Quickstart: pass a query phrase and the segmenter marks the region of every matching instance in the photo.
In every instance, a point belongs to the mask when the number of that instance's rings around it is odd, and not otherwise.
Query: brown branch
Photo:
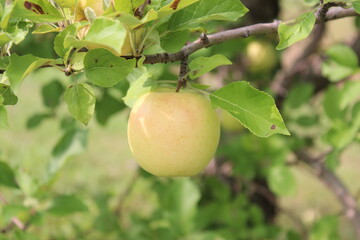
[[[331,171],[317,158],[313,158],[307,153],[303,151],[298,151],[295,153],[298,159],[305,163],[313,169],[316,173],[318,177],[328,188],[337,198],[343,207],[345,216],[352,224],[354,228],[356,235],[356,239],[360,240],[360,212],[357,207],[356,202],[354,198],[340,179]]]
[[[323,22],[326,20],[326,15],[328,11],[329,11],[331,7],[340,7],[344,8],[346,7],[346,3],[340,2],[328,2],[330,3],[323,4],[318,10],[316,14],[318,21]]]
[[[271,23],[264,23],[256,24],[234,29],[220,32],[213,34],[207,36],[208,41],[204,41],[200,38],[184,47],[178,52],[169,54],[170,53],[163,53],[152,55],[146,55],[146,58],[144,62],[148,64],[172,62],[181,60],[183,56],[192,54],[200,49],[208,47],[212,45],[221,43],[225,41],[237,38],[246,38],[253,35],[270,34],[277,33],[277,31],[280,21],[275,21]],[[341,18],[349,17],[354,16],[358,16],[354,9],[341,9],[335,8],[337,9],[330,9],[326,14],[325,18],[320,18],[322,17],[318,16],[317,17],[316,25],[324,21],[329,21]]]
[[[165,63],[178,61],[191,54],[201,49],[233,39],[240,38],[246,38],[253,35],[268,34],[272,34],[276,33],[279,25],[281,21],[276,21],[269,23],[263,23],[251,25],[230,30],[223,31],[206,36],[206,42],[203,37],[202,37],[188,44],[179,51],[175,53],[161,53],[150,55],[145,55],[146,58],[144,62],[146,64]],[[329,21],[347,17],[359,16],[352,7],[348,9],[331,9],[327,12],[324,20],[317,17],[316,25],[324,21]],[[139,59],[141,56],[121,56],[127,59]],[[44,65],[43,68],[51,67],[53,66],[48,65]],[[4,73],[4,70],[0,70],[0,74]],[[62,64],[57,66],[63,66]]]
[[[179,92],[181,87],[186,87],[187,79],[187,75],[189,71],[188,62],[188,56],[184,56],[184,57],[181,61],[180,69],[179,73],[179,77],[176,89],[176,92]]]
[[[281,105],[283,100],[286,95],[288,90],[292,85],[296,75],[305,71],[311,66],[308,58],[317,50],[325,33],[326,27],[325,20],[326,22],[327,14],[331,7],[345,7],[347,4],[340,2],[330,2],[323,5],[321,1],[321,5],[316,12],[317,24],[314,29],[310,37],[312,39],[303,47],[302,51],[299,51],[299,55],[295,59],[293,64],[288,68],[284,68],[279,71],[276,75],[274,79],[271,84],[271,88],[273,92],[277,94],[277,100],[276,98],[277,105]],[[321,82],[320,80],[316,82]]]
[[[136,9],[134,13],[134,16],[141,18],[143,16],[145,8],[148,4],[151,4],[151,0],[145,0],[145,2]]]

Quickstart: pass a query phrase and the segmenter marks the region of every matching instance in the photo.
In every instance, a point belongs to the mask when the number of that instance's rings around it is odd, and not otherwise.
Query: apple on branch
[[[187,90],[182,90],[178,93],[173,89],[160,89],[144,95],[137,100],[130,114],[128,125],[128,139],[131,150],[135,159],[143,169],[155,175],[170,177],[196,175],[205,168],[215,153],[219,142],[220,132],[220,125],[219,120],[215,111],[208,100],[203,96],[197,93]]]

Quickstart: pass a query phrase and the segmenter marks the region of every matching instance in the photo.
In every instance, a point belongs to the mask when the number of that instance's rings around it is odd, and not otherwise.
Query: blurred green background
[[[139,169],[132,157],[127,141],[127,120],[130,110],[122,107],[122,86],[118,86],[119,91],[108,92],[115,102],[105,102],[96,110],[110,108],[109,112],[98,113],[109,121],[104,124],[94,118],[86,128],[70,119],[60,91],[70,84],[71,80],[55,69],[40,69],[25,80],[17,95],[21,96],[16,106],[8,108],[9,113],[10,129],[0,131],[0,158],[14,168],[22,190],[11,190],[0,186],[0,192],[8,204],[0,204],[0,230],[15,216],[24,222],[31,221],[27,233],[15,229],[14,234],[0,234],[0,239],[120,239],[129,240],[164,239],[200,240],[247,239],[285,239],[291,240],[304,239],[317,240],[354,239],[354,229],[343,215],[339,202],[307,165],[296,162],[292,150],[302,146],[308,147],[317,155],[328,149],[323,135],[330,126],[321,106],[323,95],[313,93],[297,108],[287,99],[280,110],[292,136],[274,136],[267,139],[257,138],[245,129],[238,132],[222,131],[221,143],[215,159],[201,175],[190,178],[167,179],[154,177]],[[204,77],[201,82],[217,87],[232,81],[247,80],[268,93],[271,80],[275,78],[277,72],[294,58],[302,43],[284,52],[275,53],[275,63],[272,69],[260,73],[248,71],[244,55],[247,45],[258,39],[251,39],[231,41],[202,51],[202,56],[223,53],[234,61],[235,68],[220,68]],[[352,194],[359,198],[360,145],[358,140],[348,145],[337,160],[330,161],[329,165],[344,182]],[[46,178],[49,164],[56,154],[53,149],[65,134],[73,131],[86,141],[76,142],[72,145],[62,145],[64,152],[71,148],[70,153],[61,159],[65,164],[50,184],[37,189]],[[322,48],[354,38],[358,32],[353,19],[344,19],[329,23],[327,33],[323,39]],[[30,53],[43,57],[53,56],[52,45],[46,45],[53,35],[43,37],[32,36],[14,49],[20,54]],[[291,19],[312,8],[306,1],[280,0],[280,13],[273,12],[269,19]],[[177,64],[169,64],[165,66],[151,66],[151,72],[161,80],[176,79]],[[58,90],[61,104],[55,107],[45,106],[44,101],[43,90],[47,86],[54,95]],[[307,81],[300,78],[294,96],[302,95]],[[259,38],[276,48],[276,36]],[[315,120],[303,124],[299,119],[303,116],[316,116]],[[213,29],[236,27],[214,23]],[[104,94],[103,90],[95,89],[100,100]],[[79,76],[78,81],[84,81],[84,76]],[[54,89],[48,86],[50,82],[55,85]],[[86,148],[81,147],[87,141]]]

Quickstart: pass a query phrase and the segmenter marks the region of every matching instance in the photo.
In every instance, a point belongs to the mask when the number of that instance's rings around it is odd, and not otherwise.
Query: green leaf
[[[162,18],[170,15],[197,2],[200,0],[172,0],[170,3],[164,6],[158,10],[159,18]]]
[[[144,3],[144,0],[114,0],[115,6],[115,10],[117,11],[124,12],[128,13],[133,14],[133,13],[140,5]]]
[[[356,137],[360,129],[360,102],[358,102],[353,106],[352,113],[352,117],[350,122],[340,121],[338,121],[334,122],[332,128],[326,133],[324,137],[327,142],[331,144],[334,148],[335,149],[342,150],[348,146]]]
[[[201,90],[205,90],[211,87],[210,85],[206,85],[194,83],[187,83],[190,84],[191,86],[191,87]]]
[[[121,51],[126,39],[126,30],[124,26],[118,21],[104,18],[97,18],[91,25],[88,32],[83,40],[79,40],[74,35],[70,35],[65,38],[64,45],[66,48],[71,47],[80,48],[85,47],[89,49],[100,48],[105,48],[117,55],[121,55]]]
[[[130,88],[128,90],[126,95],[123,99],[126,105],[131,108],[135,103],[139,97],[148,92],[155,86],[155,82],[150,79],[151,75],[150,75],[145,67],[140,67],[142,68],[136,68],[127,78],[130,84]]]
[[[63,8],[72,8],[75,4],[76,6],[77,0],[56,0],[56,3]]]
[[[12,54],[10,58],[10,63],[7,68],[6,71],[6,75],[9,79],[12,90],[16,92],[22,81],[26,76],[37,69],[43,65],[48,64],[56,64],[57,62],[56,60],[39,58],[29,54],[27,55],[20,56],[16,54]]]
[[[341,44],[337,44],[328,49],[326,53],[329,57],[329,59],[323,62],[321,67],[323,75],[327,77],[330,81],[335,82],[339,81],[355,73],[358,69],[358,59],[356,54],[353,49],[348,46]]]
[[[185,44],[189,38],[190,34],[190,33],[189,29],[185,29],[183,30],[175,31],[166,33],[161,39],[160,44],[161,42],[161,46],[166,52],[173,53],[179,51]]]
[[[272,166],[270,170],[267,179],[268,177],[269,185],[270,189],[276,193],[277,195],[282,196],[292,195],[295,193],[296,189],[296,181],[293,175],[290,171],[288,167],[280,165],[278,166]]]
[[[14,4],[5,4],[5,7],[0,24],[0,28],[5,29],[6,29],[7,26],[9,22],[12,12],[14,8]]]
[[[167,22],[167,27],[168,31],[172,31],[191,28],[199,25],[205,21],[214,20],[235,21],[247,13],[248,9],[238,0],[228,0],[224,1],[218,0],[201,0],[171,15],[170,19]]]
[[[327,216],[320,219],[316,222],[313,225],[310,233],[309,240],[336,240],[340,239],[339,236],[339,217],[335,216]]]
[[[26,125],[27,129],[32,129],[39,126],[43,121],[44,120],[52,116],[49,114],[36,114],[34,115],[28,119],[28,120]]]
[[[72,47],[70,46],[66,46],[65,48],[64,42],[66,38],[70,36],[75,37],[78,29],[79,28],[79,24],[75,23],[76,24],[72,24],[67,27],[56,36],[54,42],[54,49],[57,55],[61,57],[63,57],[67,54],[66,53],[70,51]]]
[[[360,114],[357,114],[354,119],[354,122],[350,123],[351,124],[344,122],[336,122],[332,127],[324,136],[324,138],[333,148],[338,150],[342,150],[348,146],[355,138],[360,128],[360,120],[357,120],[360,118]]]
[[[84,65],[86,76],[88,80],[97,85],[103,87],[111,87],[115,85],[119,82],[123,80],[135,69],[136,59],[127,60],[123,58],[114,55],[106,49],[96,49],[90,51],[85,57],[84,61]]]
[[[6,32],[4,33],[0,33],[0,46],[2,47],[8,43],[12,40],[11,36],[7,33]]]
[[[60,27],[55,28],[55,27],[52,26],[47,24],[42,24],[44,25],[40,25],[31,33],[34,34],[44,34],[54,32],[60,32],[62,31]]]
[[[200,191],[196,184],[189,178],[183,178],[181,179],[177,179],[173,181],[166,187],[162,186],[158,190],[159,200],[162,211],[166,211],[168,220],[170,221],[170,225],[176,227],[180,232],[185,233],[190,233],[195,225],[194,218],[196,215],[197,209],[197,205],[200,199]]]
[[[52,157],[49,163],[47,172],[48,174],[48,181],[51,181],[61,169],[64,165],[69,157],[78,154],[82,152],[86,149],[87,143],[87,138],[88,134],[87,130],[80,129],[72,127],[74,128],[69,128],[66,132],[58,142],[54,148],[52,152]]]
[[[1,33],[0,36],[0,46],[3,46],[10,41],[16,44],[18,44],[24,40],[30,29],[33,25],[33,23],[27,20],[26,21],[24,20],[25,21],[10,22],[9,26],[7,27],[6,32]]]
[[[72,68],[77,71],[83,70],[84,68],[84,60],[87,53],[83,52],[82,52],[75,54],[76,55],[71,58],[71,60]]]
[[[340,108],[343,109],[344,109],[352,103],[358,99],[360,91],[360,82],[359,80],[357,81],[352,81],[346,82],[341,91]]]
[[[105,126],[108,121],[112,115],[124,109],[126,106],[123,101],[115,98],[111,95],[110,95],[108,90],[106,88],[101,99],[99,99],[96,103],[95,111],[96,113],[96,118],[99,123],[104,126]]]
[[[2,209],[1,220],[3,222],[10,222],[12,218],[26,215],[27,212],[28,214],[29,208],[26,207],[22,205],[16,205],[16,203],[7,203],[9,204],[2,205]],[[9,240],[9,238],[6,238],[6,240]]]
[[[134,30],[135,29],[158,18],[158,15],[156,11],[152,9],[151,8],[143,18],[139,19],[132,14],[121,12],[115,12],[110,16],[115,15],[118,20],[128,29]]]
[[[7,163],[0,161],[0,185],[1,185],[13,188],[19,188],[18,184],[16,183],[15,176],[14,172]]]
[[[17,177],[18,183],[23,193],[27,196],[34,196],[37,191],[39,190],[39,186],[40,186],[37,180],[35,179],[34,179],[33,175],[32,175],[25,171],[21,169],[21,170],[17,175]]]
[[[286,99],[285,100],[285,105],[287,105],[291,108],[298,108],[302,105],[306,103],[310,100],[312,96],[314,91],[314,87],[312,84],[306,83],[300,83],[291,88],[291,89]]]
[[[67,216],[75,213],[82,212],[87,212],[88,210],[87,206],[83,203],[83,201],[76,196],[74,195],[60,195],[54,199],[52,205],[48,211],[51,214],[57,216]]]
[[[1,70],[5,70],[10,63],[10,57],[1,57],[0,60],[0,68]]]
[[[355,10],[359,15],[360,13],[360,1],[355,1],[351,3],[353,4],[352,5]]]
[[[60,99],[64,91],[64,87],[61,83],[60,81],[55,79],[43,86],[42,91],[43,104],[49,108],[53,109],[59,105],[60,101]]]
[[[335,171],[335,170],[340,164],[340,157],[341,151],[337,151],[335,150],[328,154],[325,159],[325,164],[330,170]]]
[[[316,21],[316,19],[315,15],[311,12],[302,15],[293,21],[280,23],[278,30],[280,41],[276,49],[279,50],[285,49],[295,43],[308,37],[312,30]]]
[[[7,115],[7,112],[5,107],[0,105],[0,129],[7,128],[9,127]]]
[[[64,20],[64,19],[57,9],[48,1],[46,0],[17,0],[15,4],[15,6],[12,13],[12,17],[17,18],[23,18],[28,19],[32,21],[41,23],[44,22],[58,22]]]
[[[95,106],[96,98],[92,87],[84,83],[72,85],[65,91],[64,98],[66,103],[69,111],[74,118],[79,121],[86,125],[88,124],[93,115]]]
[[[325,112],[327,116],[330,120],[334,121],[338,119],[342,119],[344,115],[343,111],[341,109],[340,104],[341,94],[339,90],[334,86],[330,86],[327,90],[324,96],[323,102],[322,104]]]
[[[16,95],[14,94],[9,85],[4,84],[0,83],[0,96],[4,97],[3,98],[3,100],[2,104],[5,105],[15,105],[18,101],[18,99]]]
[[[216,54],[216,55],[209,57],[201,57],[197,58],[190,62],[189,67],[191,71],[190,74],[190,78],[195,79],[219,66],[224,65],[231,65],[232,63],[231,61],[226,58],[226,57],[220,54]]]
[[[221,108],[229,112],[234,117],[240,121],[243,125],[256,135],[262,137],[267,137],[277,133],[286,135],[290,135],[277,108],[273,99],[270,95],[254,88],[247,82],[242,81],[231,83],[211,94],[210,98],[213,106]]]

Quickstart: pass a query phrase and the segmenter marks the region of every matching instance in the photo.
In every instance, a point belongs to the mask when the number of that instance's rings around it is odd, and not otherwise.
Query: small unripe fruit
[[[137,100],[130,114],[128,125],[128,139],[131,150],[135,159],[143,169],[155,175],[160,176],[174,177],[179,176],[191,176],[196,174],[203,170],[209,162],[213,156],[219,143],[220,131],[220,126],[218,118],[209,101],[202,95],[192,92],[182,91],[176,94],[175,90],[166,89],[164,90],[147,93]]]
[[[246,57],[249,63],[249,70],[252,72],[269,72],[275,67],[277,59],[276,56],[276,52],[273,45],[268,42],[264,41],[260,41],[256,40],[249,43],[246,49]]]

